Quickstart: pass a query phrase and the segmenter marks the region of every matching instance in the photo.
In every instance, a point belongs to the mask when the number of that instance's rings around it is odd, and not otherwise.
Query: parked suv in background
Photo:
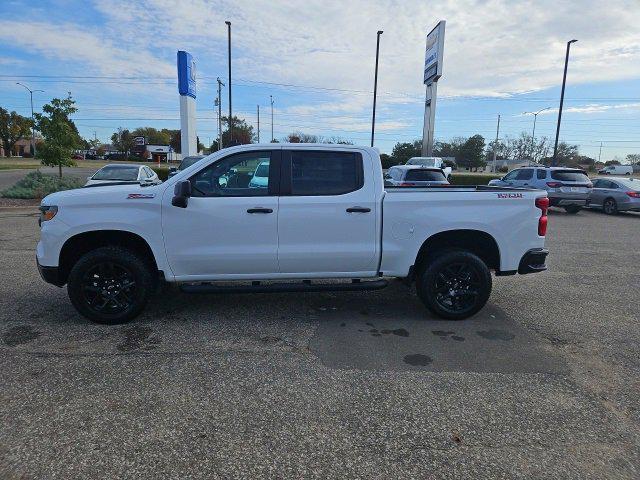
[[[583,170],[563,167],[524,167],[513,170],[500,179],[490,180],[489,185],[493,186],[514,187],[533,188],[547,191],[551,206],[563,207],[567,213],[573,214],[579,212],[587,203],[587,199],[593,186],[589,178]]]

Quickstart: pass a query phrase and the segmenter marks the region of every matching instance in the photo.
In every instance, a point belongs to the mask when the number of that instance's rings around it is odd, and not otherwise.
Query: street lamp
[[[532,147],[531,154],[532,159],[534,155],[535,143],[535,131],[536,125],[537,115],[544,111],[548,110],[552,107],[547,107],[535,112],[524,112],[523,115],[530,114],[534,116],[533,130],[532,135],[532,140],[531,145]]]
[[[375,125],[376,103],[377,89],[378,67],[379,53],[380,35],[384,32],[380,30],[377,33],[376,56],[375,65],[374,85],[373,106],[372,120],[371,141],[371,147],[375,146],[374,145],[374,135]]]
[[[566,51],[564,70],[562,86],[560,103],[558,115],[557,125],[552,166],[557,166],[557,151],[559,135],[561,120],[565,88],[567,71],[570,48],[571,44],[576,42],[579,40],[573,39],[567,42]]]
[[[233,133],[232,107],[232,100],[231,77],[231,21],[225,21],[228,28],[228,86],[229,108],[229,126],[230,142],[230,146],[234,146]]]
[[[32,140],[33,156],[35,157],[36,152],[35,135],[35,125],[33,105],[33,92],[44,92],[44,90],[35,89],[37,90],[32,90],[28,87],[20,82],[16,82],[17,85],[21,85],[29,91],[30,95],[31,114],[32,124]]]

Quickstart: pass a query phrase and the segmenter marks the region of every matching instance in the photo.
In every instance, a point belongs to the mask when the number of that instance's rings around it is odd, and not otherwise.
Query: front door
[[[281,193],[278,220],[279,244],[278,259],[281,274],[308,274],[312,276],[347,276],[347,272],[375,273],[378,263],[379,199],[377,199],[371,159],[366,152],[341,151],[325,151],[308,148],[283,151]]]
[[[186,208],[172,206],[173,188],[166,190],[163,199],[163,231],[169,264],[177,280],[238,279],[272,275],[278,272],[277,254],[278,242],[278,199],[276,190],[280,150],[252,151],[230,155],[205,167],[191,177],[192,193]]]

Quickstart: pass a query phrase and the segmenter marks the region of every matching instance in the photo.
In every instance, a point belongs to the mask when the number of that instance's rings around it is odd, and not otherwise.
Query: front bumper
[[[524,254],[519,264],[518,273],[521,274],[535,273],[547,270],[545,262],[547,256],[549,252],[547,248],[536,248],[528,251]]]
[[[37,257],[36,259],[37,266],[41,277],[46,282],[57,286],[62,287],[66,282],[62,280],[60,274],[59,267],[55,266],[43,266],[39,264]]]

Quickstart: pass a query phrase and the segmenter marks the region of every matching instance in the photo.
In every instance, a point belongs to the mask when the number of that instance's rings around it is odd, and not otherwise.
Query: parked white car
[[[633,165],[609,165],[598,171],[599,174],[606,175],[629,175],[629,176],[633,174]]]
[[[418,165],[426,167],[433,167],[441,169],[444,173],[447,180],[449,180],[453,169],[449,166],[445,166],[442,158],[438,157],[411,157],[406,163],[406,165]]]
[[[448,185],[449,183],[444,173],[441,169],[433,167],[424,167],[420,165],[398,165],[390,168],[384,176],[385,181],[385,185],[392,186],[418,186],[441,185]]]
[[[131,184],[77,189],[49,194],[41,202],[41,236],[36,253],[38,267],[45,282],[66,287],[72,303],[80,313],[93,321],[112,324],[131,320],[143,310],[160,280],[179,283],[185,293],[352,290],[384,289],[388,277],[403,278],[408,286],[415,281],[417,294],[428,309],[439,317],[458,320],[474,315],[487,303],[492,287],[491,269],[499,276],[545,271],[545,242],[548,200],[546,191],[482,186],[384,187],[380,157],[374,148],[343,145],[297,144],[254,144],[228,148],[210,155],[157,186]],[[258,167],[268,165],[266,185],[249,185]]]
[[[127,164],[109,164],[101,168],[93,175],[87,178],[87,182],[84,186],[91,186],[103,184],[137,183],[147,185],[152,185],[161,183],[161,181],[156,173],[149,167],[145,165]]]

